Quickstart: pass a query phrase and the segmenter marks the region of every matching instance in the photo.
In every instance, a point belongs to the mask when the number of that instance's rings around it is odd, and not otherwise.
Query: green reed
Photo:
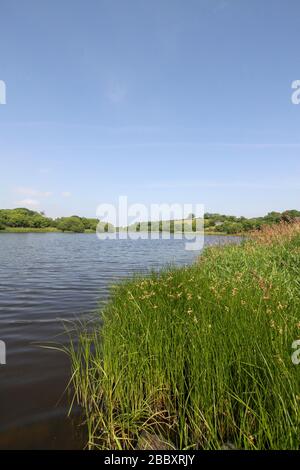
[[[292,343],[300,337],[300,236],[296,231],[293,236],[272,239],[248,241],[239,246],[213,247],[206,250],[197,263],[187,268],[168,268],[164,272],[126,281],[113,289],[111,300],[100,314],[100,320],[92,332],[82,331],[79,336],[79,345],[70,347],[74,398],[83,408],[89,435],[88,447],[93,448],[120,449],[135,449],[144,431],[157,436],[170,447],[176,449],[221,449],[229,445],[238,449],[298,449],[300,426],[300,368],[291,363]]]

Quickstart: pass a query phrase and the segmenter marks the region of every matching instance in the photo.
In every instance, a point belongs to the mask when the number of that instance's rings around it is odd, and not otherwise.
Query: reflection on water
[[[57,233],[37,234],[2,234],[0,236],[0,340],[5,341],[7,350],[7,365],[0,365],[0,448],[53,449],[72,449],[83,448],[85,441],[84,429],[76,421],[76,409],[72,419],[67,418],[69,403],[68,394],[64,392],[69,379],[69,365],[67,356],[62,353],[40,347],[52,341],[67,344],[68,338],[64,333],[63,320],[86,319],[99,304],[107,300],[110,286],[133,273],[159,269],[168,264],[182,265],[191,263],[200,252],[185,251],[185,242],[181,240],[98,240],[94,234],[61,234]],[[207,236],[205,245],[239,240],[226,237]]]

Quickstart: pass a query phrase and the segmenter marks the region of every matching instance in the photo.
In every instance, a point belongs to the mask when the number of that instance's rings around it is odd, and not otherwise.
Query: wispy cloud
[[[37,190],[33,188],[27,187],[17,187],[16,189],[15,187],[15,192],[22,195],[26,196],[41,197],[50,197],[52,194],[52,192],[48,191],[43,191]]]
[[[216,2],[217,3],[213,5],[212,12],[215,13],[221,12],[230,6],[230,2],[227,0],[219,0]]]
[[[186,141],[172,141],[156,141],[134,142],[127,142],[115,144],[99,144],[101,145],[87,144],[81,147],[97,150],[111,150],[143,148],[177,148],[181,147],[183,148],[208,149],[212,148],[221,149],[245,150],[248,151],[276,149],[288,150],[291,149],[300,149],[300,142],[280,143],[260,143],[218,142],[208,142]],[[70,145],[66,146],[64,145],[54,146],[60,149],[70,148]],[[80,146],[81,145],[76,145],[77,150]]]
[[[40,174],[48,174],[50,171],[50,169],[48,168],[40,168],[39,171]]]
[[[61,193],[62,197],[67,198],[71,197],[72,193],[71,195],[71,192],[67,191],[65,191]]]
[[[112,103],[117,104],[123,102],[127,95],[127,89],[124,84],[121,83],[115,80],[109,82],[107,92],[107,96]]]
[[[222,182],[224,181],[153,181],[155,182],[150,182],[143,185],[143,188],[150,189],[186,189],[190,188],[205,189],[236,189],[259,190],[280,190],[289,189],[300,190],[300,184],[296,181],[286,181],[270,183],[260,182],[234,181]]]
[[[34,199],[27,198],[16,202],[15,205],[19,207],[36,207],[40,205],[40,202],[38,200]]]

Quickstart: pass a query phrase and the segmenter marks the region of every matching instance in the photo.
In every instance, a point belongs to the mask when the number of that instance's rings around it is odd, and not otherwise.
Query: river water
[[[67,356],[61,352],[43,347],[53,343],[68,345],[68,336],[64,334],[67,322],[77,322],[88,319],[109,297],[110,286],[135,273],[146,273],[152,270],[158,270],[169,264],[184,265],[192,263],[200,251],[186,251],[184,240],[174,238],[170,240],[99,240],[94,234],[26,233],[1,233],[0,238],[0,339],[6,344],[6,365],[0,365],[0,449],[82,449],[85,445],[85,429],[80,424],[80,410],[75,408],[70,419],[67,415],[71,399],[65,391],[70,375],[70,369]],[[230,237],[205,236],[205,245],[221,244],[238,240]]]

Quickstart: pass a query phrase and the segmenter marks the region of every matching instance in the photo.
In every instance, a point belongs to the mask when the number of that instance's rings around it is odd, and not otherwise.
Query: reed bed
[[[275,449],[299,449],[300,431],[300,368],[291,363],[292,343],[300,337],[300,224],[282,224],[253,234],[253,238],[238,246],[213,247],[206,250],[197,263],[189,267],[180,269],[170,268],[161,273],[132,279],[114,288],[110,302],[99,315],[99,324],[91,331],[80,331],[78,345],[70,347],[74,399],[82,406],[89,435],[88,447],[103,449],[140,449],[141,436],[146,435],[158,438],[161,448],[186,449],[219,449],[230,448],[252,450]]]

